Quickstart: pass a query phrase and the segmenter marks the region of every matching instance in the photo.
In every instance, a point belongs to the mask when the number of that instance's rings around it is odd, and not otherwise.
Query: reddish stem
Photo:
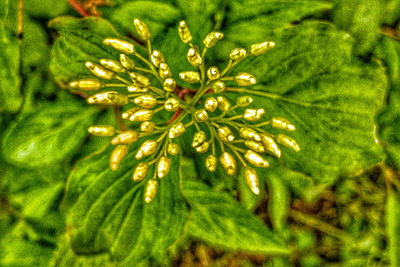
[[[68,1],[73,8],[83,17],[88,17],[90,16],[75,0],[68,0]]]
[[[169,122],[167,123],[170,124],[179,116],[182,111],[182,110],[180,107],[171,118]]]

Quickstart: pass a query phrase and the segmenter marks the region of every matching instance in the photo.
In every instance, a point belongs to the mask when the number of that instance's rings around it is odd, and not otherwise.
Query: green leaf
[[[388,246],[390,262],[392,267],[400,266],[400,222],[399,224],[400,218],[400,195],[395,192],[388,192],[386,203],[385,213],[386,231],[387,237],[389,241],[389,246]]]
[[[247,71],[253,74],[258,80],[258,84],[252,89],[241,89],[241,94],[245,93],[254,97],[254,106],[263,106],[267,112],[265,119],[277,116],[286,118],[296,126],[297,130],[288,134],[298,142],[301,148],[299,153],[283,147],[281,162],[288,168],[311,177],[319,183],[331,183],[340,174],[359,170],[376,163],[383,159],[381,149],[375,141],[374,130],[374,117],[378,110],[382,107],[383,97],[386,87],[386,78],[382,66],[374,64],[363,64],[351,60],[349,55],[351,44],[347,35],[338,31],[330,24],[315,22],[309,22],[277,32],[273,39],[277,44],[275,48],[265,54],[258,57],[251,57],[237,68],[237,71]],[[274,134],[283,132],[267,126],[265,129]],[[231,99],[238,96],[231,93]],[[265,176],[271,170],[265,169]]]
[[[272,232],[255,216],[226,193],[215,191],[203,183],[196,181],[185,180],[182,184],[184,194],[191,207],[192,211],[188,227],[187,234],[193,237],[204,241],[213,246],[216,246],[231,250],[237,250],[255,253],[272,254],[285,254],[289,252],[281,238]]]
[[[20,91],[20,83],[21,83],[19,75],[20,62],[20,53],[17,38],[11,34],[11,33],[6,27],[6,23],[9,7],[9,1],[2,1],[0,8],[3,11],[0,15],[0,63],[1,61],[0,70],[0,112],[4,112],[13,113],[17,112],[22,103],[22,97]]]
[[[146,23],[150,30],[153,39],[163,37],[163,32],[173,25],[174,27],[180,17],[180,11],[171,5],[166,3],[153,1],[135,1],[124,3],[117,7],[108,8],[103,11],[103,16],[112,22],[112,23],[123,35],[127,35],[129,33],[133,34],[138,40],[141,40],[135,29],[133,22],[133,18],[138,18]]]
[[[34,17],[45,18],[54,18],[54,17],[62,15],[68,12],[70,8],[70,3],[69,5],[68,1],[50,0],[42,1],[44,0],[32,0],[24,2],[24,10],[30,15]]]
[[[387,160],[389,164],[398,170],[400,169],[400,140],[399,136],[400,126],[398,122],[400,118],[400,45],[398,41],[385,37],[377,48],[376,54],[384,61],[387,66],[391,87],[388,96],[387,105],[378,118],[380,142],[381,142],[388,156]]]
[[[244,1],[237,0],[233,1],[229,1],[229,11],[226,16],[226,28],[222,29],[225,36],[224,40],[217,45],[218,57],[222,59],[226,59],[230,50],[237,47],[246,47],[251,44],[265,41],[275,30],[290,26],[294,22],[298,21],[305,17],[319,14],[331,8],[332,4],[325,1],[292,1],[264,0],[251,3]]]
[[[290,206],[290,194],[287,188],[281,178],[282,177],[270,175],[267,180],[268,184],[269,199],[268,204],[268,213],[270,217],[271,222],[274,229],[281,232],[286,228],[286,220],[289,212]]]
[[[348,31],[353,35],[356,40],[355,47],[357,54],[364,54],[373,50],[378,40],[382,13],[382,7],[381,0],[335,0],[335,7],[333,11],[333,20],[339,27]]]
[[[32,113],[26,115],[9,127],[2,141],[2,151],[5,159],[15,165],[28,168],[36,168],[53,165],[61,162],[74,153],[79,147],[87,136],[87,129],[93,122],[97,112],[95,108],[86,107],[81,105],[76,102],[68,101],[44,105]]]
[[[143,199],[143,193],[145,182],[134,183],[131,178],[132,173],[138,161],[134,159],[134,151],[128,154],[117,171],[112,171],[108,166],[110,154],[110,148],[103,152],[87,159],[78,164],[75,171],[71,175],[66,198],[66,206],[68,207],[67,226],[69,238],[74,252],[78,255],[95,255],[105,253],[109,255],[110,261],[124,265],[158,263],[162,261],[167,248],[180,236],[188,215],[188,210],[185,202],[179,191],[180,167],[180,157],[172,157],[171,170],[166,177],[159,181],[159,187],[155,198],[150,204],[146,204]],[[148,173],[152,174],[154,168],[150,168]],[[132,150],[136,150],[138,145],[133,145]]]
[[[384,0],[384,5],[383,12],[384,16],[382,16],[383,22],[383,23],[391,25],[395,24],[396,21],[399,20],[400,16],[400,2],[397,0]]]
[[[90,17],[83,19],[78,19],[70,17],[61,17],[53,20],[49,23],[49,27],[58,31],[60,35],[53,45],[51,53],[50,68],[56,81],[65,87],[65,84],[72,80],[85,77],[94,77],[85,66],[86,61],[97,61],[102,58],[111,58],[118,59],[118,52],[110,47],[102,44],[103,40],[107,37],[116,37],[123,38],[117,34],[112,25],[107,21],[100,18]]]

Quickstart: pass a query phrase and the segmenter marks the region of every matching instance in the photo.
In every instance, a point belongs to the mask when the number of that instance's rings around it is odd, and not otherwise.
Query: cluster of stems
[[[268,167],[269,163],[261,154],[268,153],[278,158],[282,155],[278,143],[297,151],[301,150],[296,141],[284,134],[274,135],[263,129],[268,125],[286,131],[294,131],[296,127],[285,118],[275,117],[257,123],[265,114],[264,108],[251,108],[253,97],[246,95],[240,95],[233,104],[226,97],[229,92],[244,93],[243,87],[256,85],[256,78],[249,73],[243,72],[230,76],[232,69],[240,62],[250,56],[258,56],[273,48],[275,44],[269,41],[251,45],[249,52],[244,48],[233,49],[229,55],[229,60],[225,68],[221,71],[215,66],[205,67],[205,58],[207,51],[223,38],[223,32],[211,32],[204,38],[202,51],[192,43],[192,36],[185,21],[181,21],[178,26],[178,33],[182,42],[188,45],[187,60],[195,69],[179,73],[179,78],[186,83],[199,84],[198,89],[187,89],[179,85],[172,76],[170,68],[161,52],[153,49],[150,40],[151,34],[146,24],[138,19],[133,19],[136,31],[146,44],[147,57],[140,54],[133,43],[117,38],[107,38],[102,42],[120,52],[119,60],[111,59],[100,59],[98,63],[88,61],[84,64],[98,78],[88,78],[70,82],[69,88],[94,93],[86,99],[89,104],[111,105],[124,108],[120,118],[129,122],[128,130],[124,123],[117,129],[111,125],[95,125],[88,128],[89,133],[99,136],[113,136],[110,143],[115,146],[110,158],[110,168],[115,171],[128,152],[130,145],[136,142],[142,142],[135,154],[136,160],[140,161],[133,172],[132,179],[136,182],[145,180],[144,201],[150,203],[156,195],[159,180],[167,176],[171,167],[171,157],[179,154],[180,147],[176,139],[186,133],[188,127],[195,127],[196,131],[192,138],[192,148],[199,153],[209,153],[205,161],[205,167],[211,172],[216,171],[219,162],[229,176],[237,174],[237,160],[244,168],[244,177],[247,184],[254,194],[260,194],[259,183],[256,171],[253,167]],[[156,114],[162,111],[171,112],[171,118],[166,121],[158,120]],[[147,175],[151,165],[155,165],[153,175]]]

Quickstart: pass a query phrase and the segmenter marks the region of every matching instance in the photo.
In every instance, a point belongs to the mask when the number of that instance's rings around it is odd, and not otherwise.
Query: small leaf
[[[390,262],[392,267],[400,266],[400,206],[400,195],[395,192],[388,192],[386,203],[385,213],[386,231],[387,237],[389,241],[389,246],[388,246]]]
[[[270,217],[272,225],[276,231],[283,231],[286,226],[286,220],[289,212],[290,206],[290,194],[287,188],[281,178],[281,177],[270,175],[267,180],[268,184],[269,199],[268,204],[268,213]]]
[[[52,165],[60,162],[64,160],[69,156],[80,146],[87,135],[87,129],[94,120],[96,113],[96,109],[82,106],[74,102],[59,102],[52,104],[44,105],[34,112],[26,115],[9,127],[2,141],[2,151],[5,159],[15,165],[28,168],[35,168]]]
[[[202,240],[213,246],[220,246],[227,249],[245,251],[254,253],[275,254],[287,254],[288,250],[283,241],[277,235],[272,232],[257,218],[249,211],[243,207],[226,193],[215,191],[201,182],[186,180],[183,183],[183,192],[187,199],[192,209],[192,213],[190,219],[187,233],[194,238]]]
[[[71,241],[71,245],[75,254],[89,257],[104,253],[109,255],[110,261],[117,262],[123,265],[158,263],[162,262],[166,250],[180,235],[187,219],[188,209],[184,200],[179,191],[180,161],[179,157],[173,157],[169,174],[159,182],[158,190],[155,198],[150,204],[146,204],[143,199],[143,191],[146,180],[138,183],[133,182],[131,176],[138,161],[134,159],[134,151],[128,154],[117,171],[112,171],[109,167],[110,148],[79,163],[70,178],[65,205],[69,207],[67,219],[68,234]],[[132,149],[136,150],[138,145],[134,144]],[[151,175],[154,168],[150,168]]]

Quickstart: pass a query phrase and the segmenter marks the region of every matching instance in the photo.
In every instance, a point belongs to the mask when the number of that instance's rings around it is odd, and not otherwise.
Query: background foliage
[[[1,146],[0,167],[0,266],[70,266],[197,265],[334,266],[400,266],[400,42],[400,2],[395,0],[289,0],[240,0],[100,1],[88,0],[76,3],[86,7],[89,17],[83,19],[67,0],[25,0],[23,12],[18,12],[19,1],[3,0],[0,4],[0,119]],[[83,62],[102,58],[115,58],[117,54],[101,42],[106,37],[137,38],[132,22],[134,16],[145,21],[151,30],[153,46],[162,51],[176,78],[179,72],[190,69],[185,57],[186,48],[179,40],[176,27],[179,20],[186,19],[195,40],[199,42],[212,29],[225,32],[225,38],[212,51],[207,64],[219,66],[225,62],[230,49],[272,39],[278,45],[265,55],[242,62],[235,71],[247,70],[258,78],[257,88],[270,96],[253,95],[255,102],[265,106],[268,113],[287,118],[298,127],[293,136],[303,148],[301,152],[284,151],[282,159],[274,162],[270,168],[258,170],[263,193],[256,197],[246,187],[241,173],[232,179],[220,169],[211,175],[189,147],[190,135],[180,140],[183,153],[172,162],[172,171],[161,184],[156,199],[148,206],[142,200],[143,184],[131,182],[130,173],[137,163],[133,156],[134,147],[116,172],[108,168],[109,140],[88,136],[86,128],[94,123],[116,123],[112,111],[87,106],[82,98],[63,90],[69,80],[91,76]]]

